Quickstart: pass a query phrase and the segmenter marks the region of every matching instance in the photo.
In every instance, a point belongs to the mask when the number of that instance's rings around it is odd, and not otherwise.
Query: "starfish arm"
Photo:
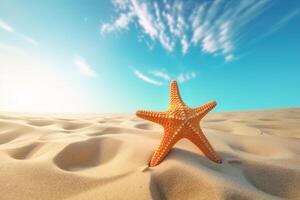
[[[179,140],[178,135],[173,135],[167,134],[165,131],[163,138],[162,138],[160,143],[158,147],[151,158],[150,163],[149,161],[149,166],[152,167],[156,166],[157,165],[165,158],[172,148],[177,141]]]
[[[206,114],[214,108],[217,104],[215,101],[210,101],[212,102],[209,102],[201,106],[194,108],[191,109],[192,114],[193,113],[191,117],[192,118],[202,119]]]
[[[187,135],[187,139],[188,139],[193,143],[203,152],[206,157],[213,161],[217,163],[222,163],[222,161],[221,159],[211,145],[199,127],[197,130],[196,128],[190,125],[189,125],[190,127],[193,131]]]
[[[172,107],[178,105],[185,105],[180,95],[179,89],[176,81],[174,80],[172,80],[170,84],[170,106]]]
[[[168,118],[167,114],[164,112],[148,111],[142,110],[140,110],[136,112],[136,116],[137,116],[144,119],[157,123],[163,125],[164,123]]]

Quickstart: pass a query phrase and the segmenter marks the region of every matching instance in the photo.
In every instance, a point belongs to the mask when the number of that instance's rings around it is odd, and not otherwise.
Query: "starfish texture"
[[[211,160],[217,163],[223,163],[207,139],[204,135],[200,127],[199,122],[206,114],[216,106],[216,102],[214,101],[208,103],[202,106],[194,108],[190,108],[185,104],[181,98],[178,87],[176,81],[172,80],[170,86],[170,106],[168,110],[164,112],[148,111],[141,110],[136,112],[136,115],[141,118],[160,124],[164,127],[164,133],[162,137],[161,141],[158,147],[154,153],[150,161],[149,166],[152,167],[157,165],[164,159],[175,144],[181,139],[185,138],[189,140],[193,143]]]

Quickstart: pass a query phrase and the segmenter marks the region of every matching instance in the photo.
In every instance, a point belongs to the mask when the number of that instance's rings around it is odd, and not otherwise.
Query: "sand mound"
[[[193,144],[186,140],[180,141],[165,160],[158,167],[148,168],[148,161],[159,142],[162,130],[158,125],[139,119],[132,115],[52,115],[4,113],[0,114],[0,199],[67,199],[71,200],[84,199],[228,199],[300,199],[300,122],[300,109],[292,109],[240,112],[210,113],[201,123],[204,132],[224,161],[221,165],[216,164],[205,158]]]

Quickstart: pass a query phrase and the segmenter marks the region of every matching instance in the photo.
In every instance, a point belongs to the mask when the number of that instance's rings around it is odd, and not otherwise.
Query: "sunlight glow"
[[[52,67],[50,68],[47,64],[35,59],[20,48],[9,46],[0,46],[0,108],[2,111],[35,112],[79,112],[86,111],[89,104],[88,99],[80,89],[74,88],[74,84],[70,83],[64,74],[61,74]]]

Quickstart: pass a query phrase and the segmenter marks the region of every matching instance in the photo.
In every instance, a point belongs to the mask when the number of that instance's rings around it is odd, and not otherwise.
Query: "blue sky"
[[[264,109],[300,106],[300,1],[266,0],[246,0],[158,1],[124,0],[104,1],[73,1],[69,0],[59,1],[31,1],[1,0],[0,7],[0,111],[41,112],[133,112],[138,109],[162,110],[168,108],[168,84],[171,79],[177,79],[184,101],[191,107],[197,106],[215,99],[218,103],[215,111]]]

